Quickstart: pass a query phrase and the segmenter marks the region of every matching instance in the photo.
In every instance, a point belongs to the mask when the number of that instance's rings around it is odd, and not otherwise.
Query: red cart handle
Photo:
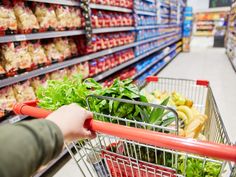
[[[104,122],[96,120],[91,119],[86,121],[84,126],[90,130],[97,132],[114,136],[142,143],[160,147],[181,151],[219,159],[236,162],[236,146],[231,146],[222,144],[218,144],[210,142],[199,141],[192,139],[164,133],[156,132],[148,130],[134,128],[111,123]],[[16,104],[14,107],[14,113],[19,114],[27,115],[38,118],[44,118],[52,112],[47,110],[46,110],[35,107],[29,106],[25,104]]]

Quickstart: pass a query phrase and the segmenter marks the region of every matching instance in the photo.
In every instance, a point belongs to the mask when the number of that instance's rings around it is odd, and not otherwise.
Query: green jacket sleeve
[[[4,125],[0,126],[0,177],[28,177],[32,175],[40,166],[45,164],[57,156],[61,152],[63,145],[63,137],[62,133],[58,127],[52,122],[48,120],[33,120],[11,125]]]

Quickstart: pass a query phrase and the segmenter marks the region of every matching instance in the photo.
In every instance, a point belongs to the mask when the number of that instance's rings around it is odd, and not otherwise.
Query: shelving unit
[[[136,9],[136,13],[140,15],[145,15],[152,16],[156,16],[156,13],[152,12],[145,11],[137,10]]]
[[[65,37],[81,35],[85,34],[85,31],[83,30],[73,30],[71,31],[64,31],[46,32],[41,33],[25,34],[21,34],[5,36],[1,36],[0,39],[0,43],[3,43],[17,41],[33,40],[40,39],[45,39],[50,38]],[[136,29],[133,27],[113,27],[111,28],[103,28],[93,29],[93,33],[95,34],[102,33],[116,32],[127,31],[131,31]]]
[[[131,32],[135,33],[135,41],[130,43],[111,48],[109,47],[106,49],[84,55],[73,57],[67,60],[42,67],[10,77],[5,78],[0,80],[0,89],[3,89],[30,79],[39,76],[51,73],[55,71],[73,66],[85,62],[90,62],[101,57],[123,51],[123,50],[130,49],[134,52],[140,45],[147,44],[169,37],[175,37],[174,40],[158,46],[140,55],[133,54],[137,56],[115,67],[109,69],[93,77],[97,81],[106,80],[110,76],[118,72],[122,73],[123,70],[136,63],[143,60],[147,57],[163,49],[164,48],[174,44],[181,40],[181,31],[175,30],[182,27],[180,17],[172,14],[166,15],[161,14],[160,11],[161,6],[166,6],[180,13],[179,7],[181,2],[174,8],[167,4],[160,4],[159,1],[153,0],[142,0],[156,5],[156,12],[154,12],[139,10],[135,7],[132,9],[122,7],[118,7],[110,5],[93,4],[89,4],[88,11],[92,13],[91,9],[109,12],[122,12],[120,14],[126,14],[132,15],[134,19],[138,16],[144,16],[150,20],[150,18],[157,19],[150,25],[139,25],[136,18],[134,24],[129,26],[121,26],[117,27],[113,26],[101,28],[92,28],[91,35],[98,34],[113,33],[118,32],[120,33]],[[55,31],[45,32],[41,32],[29,34],[19,34],[0,36],[0,44],[23,41],[42,40],[46,41],[55,38],[73,37],[80,36],[87,37],[89,32],[88,27],[84,27],[78,30]],[[45,3],[67,6],[73,6],[78,8],[82,8],[82,3],[72,0],[25,0],[27,1]],[[141,30],[163,29],[168,31],[173,28],[172,32],[162,32],[157,36],[142,40],[137,40],[137,32]],[[20,116],[15,116],[9,117],[1,121],[0,123],[5,124],[11,123],[12,124],[18,122],[27,118],[27,116]],[[46,168],[34,176],[39,177],[68,152],[65,149],[58,158],[48,164],[47,168]],[[131,78],[136,79],[157,63],[160,60],[157,60]],[[162,23],[161,19],[163,16],[168,19],[177,19],[177,23]],[[176,49],[172,49],[162,57],[164,57],[172,53]],[[175,36],[178,35],[178,38]]]
[[[80,6],[80,3],[78,1],[70,0],[25,0],[28,1],[37,2],[46,3],[50,3],[63,5],[72,6]]]
[[[169,61],[166,62],[154,72],[151,74],[154,76],[158,74],[162,70],[172,61],[173,61],[173,60],[181,51],[182,50],[181,47],[177,47],[176,49],[171,52],[167,53],[169,54],[164,57],[170,57]],[[139,74],[137,77],[135,74],[134,78],[136,79],[136,84],[140,87],[142,87],[145,82],[144,81]],[[151,65],[150,63],[150,67],[148,67],[149,70],[159,62],[164,59],[160,59],[162,60],[158,60],[158,62],[157,62],[151,66]],[[172,54],[173,56],[171,56]],[[174,55],[173,54],[174,52]]]
[[[106,55],[110,54],[139,45],[149,42],[151,42],[160,39],[178,34],[179,33],[171,33],[173,34],[168,34],[145,40],[118,47],[117,47],[110,49],[104,50],[94,53],[85,56],[74,58],[74,59],[51,65],[46,67],[37,69],[30,72],[19,75],[14,77],[10,77],[2,80],[0,80],[0,88],[29,79],[33,77],[35,77],[44,74],[67,67],[83,62],[90,60]]]
[[[153,75],[156,75],[162,70],[175,58],[181,51],[181,49],[179,48],[180,51],[178,52],[172,57],[171,58],[168,62],[164,64],[161,68],[156,71]]]
[[[0,43],[4,43],[8,42],[19,41],[31,40],[42,39],[53,38],[69,36],[73,36],[85,34],[84,30],[75,30],[71,31],[63,31],[45,32],[41,33],[25,34],[21,34],[5,36],[1,36],[0,39]]]
[[[133,59],[118,66],[112,69],[105,72],[94,77],[95,80],[98,81],[99,81],[113,74],[118,71],[119,71],[124,68],[126,68],[126,67],[131,65],[139,61],[147,56],[148,56],[164,48],[165,47],[166,47],[180,40],[180,38],[176,40],[168,43],[164,45],[150,51]]]
[[[236,31],[236,1],[234,0],[232,3],[231,9],[229,14],[228,23],[228,27],[226,37],[227,37],[226,48],[226,53],[233,68],[236,73]]]
[[[132,10],[130,9],[118,7],[105,5],[95,4],[89,4],[89,7],[92,9],[106,10],[110,11],[123,12],[128,13],[132,13]]]
[[[216,29],[216,27],[220,25],[217,24],[221,23],[225,23],[224,22],[227,16],[227,12],[221,11],[217,12],[200,12],[195,14],[195,21],[196,25],[195,26],[195,30],[194,35],[197,36],[213,36],[214,29]]]
[[[164,58],[174,51],[182,45],[182,43],[179,44],[175,46],[177,47],[175,47],[170,49],[168,52],[164,53],[162,57],[161,57],[157,60],[150,64],[146,67],[144,68],[131,78],[134,80],[140,76],[153,66],[159,62],[160,60],[164,60],[162,59]],[[164,47],[167,47],[172,44],[178,41],[179,41],[179,39],[175,41],[171,43],[170,43]]]
[[[181,25],[175,24],[171,24],[165,25],[157,24],[159,25],[145,26],[139,26],[135,28],[138,30],[148,29],[163,28],[167,28],[178,27]]]

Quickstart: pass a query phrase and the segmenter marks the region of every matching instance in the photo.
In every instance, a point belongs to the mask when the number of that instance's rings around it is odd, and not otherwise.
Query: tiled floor
[[[192,41],[192,47],[190,53],[182,53],[163,70],[158,76],[163,76],[177,78],[202,79],[209,80],[219,108],[221,114],[227,130],[232,142],[236,142],[236,111],[236,91],[236,74],[233,70],[225,54],[225,49],[221,48],[212,48],[212,38],[194,38]],[[71,159],[67,164],[58,171],[54,177],[75,177],[79,176],[78,168],[74,162]]]

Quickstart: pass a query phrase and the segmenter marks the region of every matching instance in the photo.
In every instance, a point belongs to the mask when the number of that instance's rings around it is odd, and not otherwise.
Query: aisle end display
[[[195,16],[194,18],[195,22],[194,29],[194,35],[197,36],[204,36],[209,37],[214,35],[216,30],[216,27],[220,25],[219,24],[225,23],[225,22],[227,18],[227,12],[225,11],[220,11],[218,12],[199,12],[194,15]]]
[[[192,7],[187,6],[187,7],[184,8],[184,13],[183,30],[183,40],[182,38],[183,46],[183,52],[189,52],[190,50],[190,45],[192,33],[193,21],[193,16]]]

